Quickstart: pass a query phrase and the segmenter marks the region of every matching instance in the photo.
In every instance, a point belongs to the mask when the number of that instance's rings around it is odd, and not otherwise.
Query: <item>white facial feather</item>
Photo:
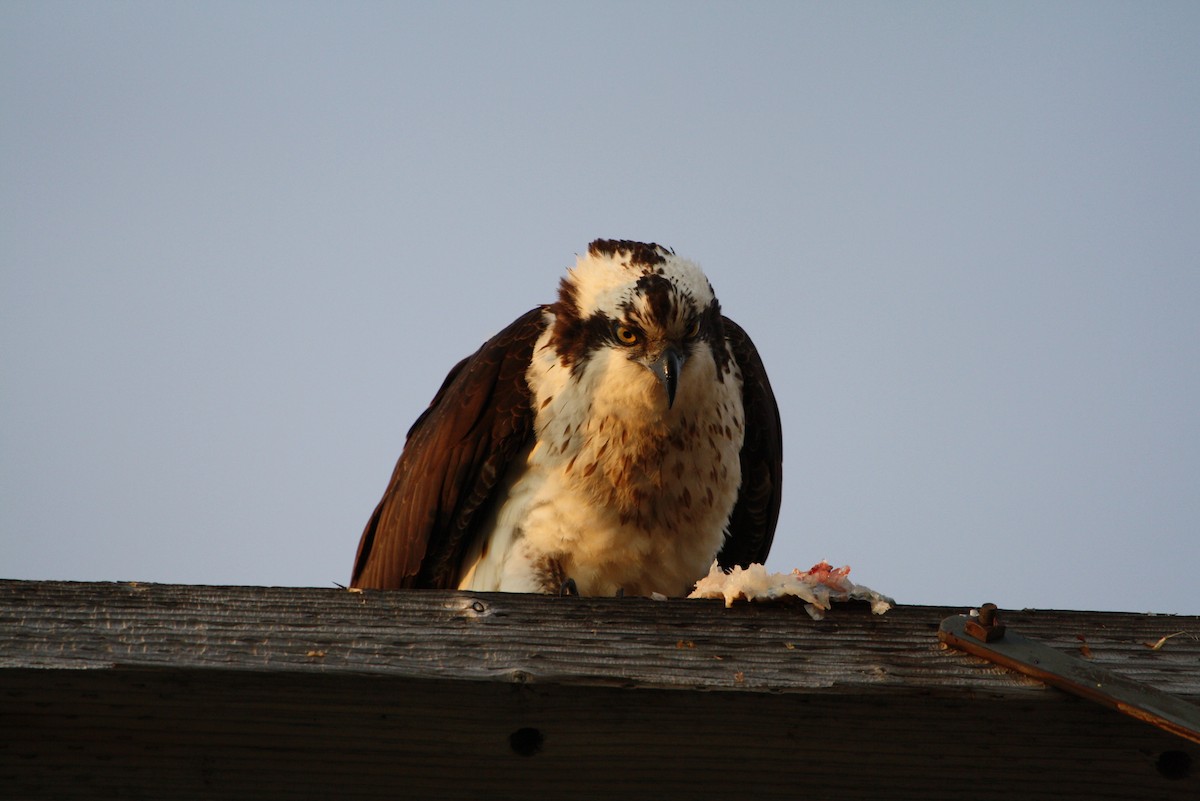
[[[698,311],[713,301],[714,295],[711,285],[698,264],[660,249],[665,263],[654,265],[631,263],[628,253],[586,253],[578,257],[576,266],[568,271],[576,290],[576,295],[580,310],[585,315],[593,311],[603,312],[612,317],[618,317],[623,306],[636,300],[636,283],[639,278],[656,273],[662,274],[683,293],[692,297]]]

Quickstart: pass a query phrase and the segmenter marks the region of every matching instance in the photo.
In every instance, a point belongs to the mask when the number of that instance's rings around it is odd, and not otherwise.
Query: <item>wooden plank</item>
[[[1196,798],[1200,792],[1200,754],[1194,744],[939,645],[937,624],[955,609],[903,606],[879,618],[860,606],[836,607],[826,620],[814,623],[799,607],[733,607],[714,602],[589,599],[446,592],[352,593],[336,590],[0,581],[0,784],[16,798],[378,797],[523,798],[547,792],[570,798],[613,797],[697,798],[727,793],[816,798]],[[1200,618],[1106,613],[1029,611],[1005,614],[1008,626],[1077,655],[1085,644],[1095,662],[1194,702],[1200,694]],[[1176,631],[1187,631],[1154,651],[1146,645]]]
[[[943,689],[949,685],[998,693],[1040,686],[977,661],[943,654],[936,635],[941,619],[962,608],[900,607],[882,616],[871,615],[863,604],[838,606],[824,621],[814,622],[797,606],[736,605],[728,610],[717,601],[569,598],[497,593],[421,592],[350,592],[334,589],[0,581],[0,667],[94,668],[115,665],[234,668],[247,670],[384,672],[417,677],[719,689],[820,692],[824,690]],[[1092,660],[1175,695],[1200,696],[1200,618],[1099,612],[1009,611],[1004,618],[1016,631],[1077,655],[1086,644]],[[1175,631],[1186,631],[1157,651],[1145,646]]]

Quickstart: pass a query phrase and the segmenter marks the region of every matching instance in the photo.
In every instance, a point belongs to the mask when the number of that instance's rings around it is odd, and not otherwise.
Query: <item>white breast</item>
[[[711,351],[698,347],[685,364],[674,406],[670,410],[653,374],[613,350],[602,350],[574,377],[547,345],[548,333],[539,340],[528,374],[536,415],[537,442],[511,468],[505,478],[505,500],[494,509],[486,525],[492,532],[486,543],[467,555],[461,589],[538,592],[553,591],[568,576],[585,595],[661,593],[672,596],[685,595],[708,568],[721,545],[741,480],[739,458],[744,429],[740,376],[734,370],[718,381]]]

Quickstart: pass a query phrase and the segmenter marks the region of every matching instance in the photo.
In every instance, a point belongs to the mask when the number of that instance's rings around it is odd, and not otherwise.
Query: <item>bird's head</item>
[[[729,359],[720,309],[711,286],[700,267],[662,246],[621,240],[595,240],[561,283],[558,301],[551,308],[555,318],[550,343],[563,367],[569,367],[573,375],[591,373],[603,379],[613,393],[641,405],[668,410],[706,381],[724,380]],[[625,381],[626,393],[615,386]]]

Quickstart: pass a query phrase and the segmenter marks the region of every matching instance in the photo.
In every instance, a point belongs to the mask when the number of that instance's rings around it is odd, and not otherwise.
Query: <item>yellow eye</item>
[[[636,330],[624,325],[618,324],[615,328],[615,333],[616,337],[621,344],[630,346],[635,345],[639,342],[640,338],[639,334]]]
[[[687,330],[686,335],[687,340],[694,339],[699,335],[701,327],[701,321],[697,318],[691,322]]]

